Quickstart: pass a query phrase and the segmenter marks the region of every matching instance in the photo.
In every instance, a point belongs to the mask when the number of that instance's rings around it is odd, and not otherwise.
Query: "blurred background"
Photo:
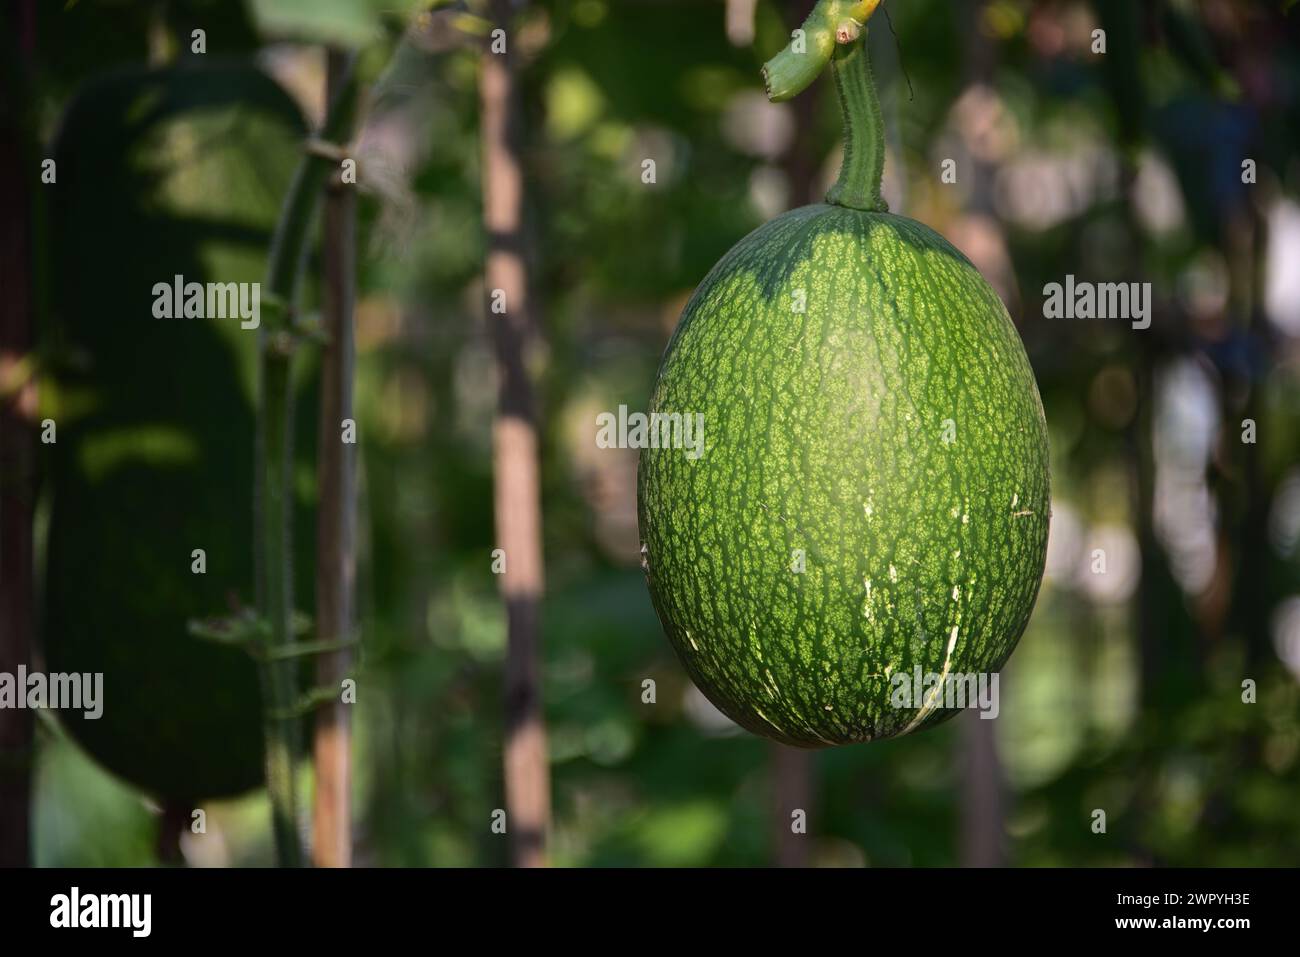
[[[871,21],[870,44],[889,136],[885,190],[891,209],[932,225],[972,259],[1006,302],[1038,377],[1051,437],[1054,505],[1046,575],[1033,620],[1002,677],[999,719],[964,716],[918,736],[816,753],[793,752],[740,732],[690,685],[661,632],[641,577],[635,506],[636,452],[595,446],[597,412],[645,407],[661,352],[694,285],[743,234],[787,208],[818,201],[839,167],[839,111],[829,76],[788,104],[768,104],[758,70],[812,7],[808,0],[537,0],[512,7],[526,262],[537,346],[529,360],[537,395],[545,578],[541,672],[552,791],[550,861],[557,865],[1296,865],[1300,856],[1300,11],[1284,0],[890,0]],[[322,118],[326,45],[360,48],[365,102],[353,148],[358,164],[355,416],[359,435],[353,841],[358,865],[500,866],[510,853],[490,822],[503,801],[505,611],[492,570],[494,362],[485,306],[479,73],[491,10],[372,2],[25,0],[6,5],[3,169],[6,429],[57,421],[58,444],[36,444],[28,493],[4,498],[5,539],[33,530],[37,661],[94,661],[106,675],[106,723],[96,730],[38,715],[32,752],[10,740],[8,767],[31,767],[31,855],[38,865],[154,864],[169,803],[136,782],[178,776],[188,804],[206,811],[206,834],[182,834],[179,853],[192,866],[270,863],[266,798],[246,778],[257,760],[256,678],[237,652],[191,642],[183,623],[251,598],[254,339],[232,322],[152,319],[150,287],[161,279],[257,281],[302,136]],[[1043,286],[1066,278],[1152,283],[1152,325],[1043,318]],[[308,350],[299,364],[297,605],[311,610],[316,368]],[[154,752],[154,736],[183,725],[193,768]],[[319,259],[312,251],[303,291],[308,316],[319,301]],[[194,586],[188,558],[197,541],[208,548],[208,573]],[[806,810],[807,834],[791,834],[791,809]],[[56,182],[40,180],[43,159],[57,160]]]

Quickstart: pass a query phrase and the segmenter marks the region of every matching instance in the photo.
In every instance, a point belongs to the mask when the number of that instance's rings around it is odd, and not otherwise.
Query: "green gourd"
[[[722,712],[751,732],[794,745],[815,748],[891,737],[928,727],[957,713],[941,689],[950,679],[996,672],[1007,661],[1030,618],[1044,568],[1050,509],[1048,440],[1043,409],[1027,355],[1001,300],[966,257],[931,228],[888,211],[880,195],[884,143],[880,111],[863,37],[850,21],[833,37],[810,33],[804,61],[783,53],[768,65],[769,95],[784,99],[810,81],[809,64],[824,50],[832,65],[846,124],[844,168],[824,203],[789,211],[746,236],[713,267],[689,302],[665,352],[649,406],[650,414],[703,414],[703,454],[670,447],[642,448],[637,497],[643,564],[654,606],[670,641],[695,684]]]
[[[256,665],[245,650],[194,637],[188,623],[221,615],[253,601],[254,394],[257,332],[232,319],[154,316],[154,284],[184,281],[260,282],[272,229],[295,164],[304,124],[293,102],[267,75],[248,66],[220,66],[119,73],[89,88],[68,108],[57,140],[58,186],[49,190],[56,262],[81,264],[77,275],[57,285],[54,300],[56,339],[66,361],[46,385],[58,439],[45,450],[49,521],[44,576],[43,645],[50,672],[103,674],[103,714],[94,719],[74,710],[58,712],[62,725],[104,768],[159,799],[178,802],[241,794],[263,782],[262,702]],[[297,517],[299,597],[310,600],[311,514],[302,503]],[[315,416],[306,411],[297,445],[300,468],[311,469]]]

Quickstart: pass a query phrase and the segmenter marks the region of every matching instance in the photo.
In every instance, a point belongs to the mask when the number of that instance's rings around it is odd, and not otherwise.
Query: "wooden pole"
[[[774,806],[772,822],[775,866],[785,868],[806,868],[812,864],[810,825],[813,813],[815,772],[813,752],[773,742],[770,747],[770,764],[773,781]],[[796,831],[796,812],[801,812],[802,827]]]
[[[493,432],[495,519],[498,545],[506,563],[499,583],[506,607],[508,636],[505,669],[505,741],[504,768],[507,820],[512,862],[517,866],[545,866],[550,812],[549,767],[542,707],[540,655],[540,604],[543,587],[543,570],[537,416],[526,356],[534,336],[527,286],[527,271],[523,253],[523,192],[514,68],[514,37],[511,33],[512,5],[508,0],[491,0],[491,21],[506,34],[492,37],[484,53],[480,78],[483,204],[488,247],[486,266],[487,318],[495,349],[498,381],[498,410]]]
[[[337,162],[308,150],[300,161],[273,234],[262,305],[262,321],[259,331],[259,378],[257,417],[254,538],[257,611],[268,632],[260,668],[263,693],[266,775],[278,864],[289,867],[301,866],[304,856],[298,831],[298,802],[296,772],[302,737],[298,713],[297,658],[283,655],[293,646],[292,499],[292,437],[293,425],[292,364],[299,336],[295,305],[316,207],[323,186]],[[355,69],[349,69],[337,96],[330,101],[319,138],[327,142],[338,142],[350,136],[356,105]]]
[[[327,340],[322,353],[318,461],[316,600],[317,639],[328,642],[350,640],[353,632],[353,600],[355,584],[356,470],[355,442],[344,442],[343,422],[353,417],[353,379],[355,354],[352,323],[355,292],[355,188],[332,176],[325,186],[322,247],[324,289],[321,316]],[[314,733],[315,790],[313,824],[313,863],[319,867],[349,867],[351,862],[351,738],[350,705],[342,702],[341,692],[317,709]],[[322,653],[317,659],[316,686],[339,690],[353,663],[350,647]],[[333,49],[328,54],[327,103],[339,96],[347,71],[346,56]]]

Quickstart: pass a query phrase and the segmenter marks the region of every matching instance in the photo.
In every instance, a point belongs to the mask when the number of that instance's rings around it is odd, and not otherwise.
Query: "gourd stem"
[[[843,162],[838,179],[826,195],[827,203],[865,211],[886,212],[888,207],[881,194],[885,147],[883,118],[866,45],[865,28],[861,37],[848,43],[838,45],[832,59],[832,69],[840,102],[844,128]]]
[[[881,0],[818,0],[800,28],[792,33],[790,43],[763,65],[763,74],[769,98],[774,102],[786,101],[806,89],[821,73],[831,58],[838,44],[847,43],[867,21],[881,4]]]

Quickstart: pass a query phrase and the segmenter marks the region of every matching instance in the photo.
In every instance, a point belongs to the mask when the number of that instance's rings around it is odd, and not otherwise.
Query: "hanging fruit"
[[[652,430],[669,415],[704,415],[704,450],[690,455],[662,441],[640,453],[638,493],[643,562],[655,609],[685,668],[703,693],[731,719],[756,734],[806,748],[869,741],[932,726],[957,712],[949,688],[997,672],[1013,651],[1032,611],[1044,568],[1050,509],[1048,440],[1043,410],[1026,352],[1001,300],[966,257],[931,228],[889,211],[881,195],[884,129],[865,42],[865,20],[878,4],[821,0],[793,43],[764,67],[770,98],[793,97],[830,62],[845,120],[844,165],[825,202],[789,211],[746,236],[709,272],[686,307],[663,358],[650,404]]]

